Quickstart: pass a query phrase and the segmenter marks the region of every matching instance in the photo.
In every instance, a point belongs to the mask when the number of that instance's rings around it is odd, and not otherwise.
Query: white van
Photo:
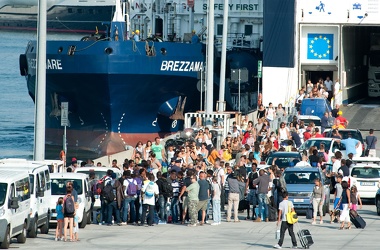
[[[76,215],[78,215],[79,228],[84,228],[86,225],[91,223],[91,194],[89,188],[88,179],[87,175],[78,173],[54,173],[50,175],[51,181],[51,190],[52,198],[50,202],[50,209],[52,213],[50,221],[52,223],[56,223],[56,204],[59,197],[64,197],[66,194],[66,186],[67,182],[72,182],[74,188],[78,194],[77,201],[78,206],[76,210]]]
[[[27,229],[29,225],[29,210],[31,201],[29,175],[24,171],[11,171],[4,169],[0,169],[0,248],[8,248],[11,242],[11,238],[17,238],[17,243],[25,243],[26,241]]]
[[[119,179],[122,175],[122,171],[116,168],[108,167],[77,167],[74,172],[77,173],[82,173],[87,175],[88,177],[91,171],[95,173],[95,179],[98,180],[99,180],[105,176],[108,170],[112,170],[115,174],[116,172],[116,178]],[[99,195],[94,194],[95,198],[94,209],[97,209],[101,207],[101,203]],[[91,192],[92,190],[92,188],[94,187],[90,187]]]
[[[50,182],[50,178],[49,167],[45,164],[40,163],[26,160],[27,159],[2,159],[0,162],[0,169],[3,169],[19,171],[22,170],[29,174],[30,184],[30,192],[31,196],[30,205],[30,221],[28,229],[28,237],[33,238],[37,237],[38,229],[39,227],[42,234],[47,234],[49,230],[50,211],[49,206],[51,198]]]

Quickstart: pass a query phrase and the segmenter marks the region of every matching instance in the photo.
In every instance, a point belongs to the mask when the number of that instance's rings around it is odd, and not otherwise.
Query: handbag
[[[291,208],[289,201],[288,202],[288,213],[286,215],[286,219],[287,223],[292,224],[296,224],[294,223],[298,222],[298,217],[295,211],[292,211]]]

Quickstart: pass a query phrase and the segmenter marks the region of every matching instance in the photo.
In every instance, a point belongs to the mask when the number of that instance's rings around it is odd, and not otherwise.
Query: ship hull
[[[76,147],[94,152],[100,155],[110,154],[122,151],[129,145],[134,145],[138,141],[152,140],[157,136],[163,137],[182,129],[184,112],[199,110],[200,93],[197,89],[198,72],[203,66],[204,58],[204,45],[198,44],[166,43],[149,43],[155,48],[156,56],[146,56],[146,46],[144,42],[135,43],[131,41],[119,42],[77,42],[53,41],[47,43],[46,110],[46,145],[62,145],[63,128],[61,124],[60,107],[61,102],[69,102],[69,124],[67,132],[67,141],[70,152]],[[35,53],[36,43],[30,43],[26,52],[27,66],[27,82],[29,93],[35,100],[35,84],[36,80],[35,69],[36,64]],[[73,55],[69,55],[68,51],[71,46],[77,47]],[[173,68],[165,68],[172,61]]]

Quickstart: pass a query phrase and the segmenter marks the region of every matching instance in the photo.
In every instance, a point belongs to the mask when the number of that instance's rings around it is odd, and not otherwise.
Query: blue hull
[[[153,56],[146,55],[144,42],[135,43],[131,41],[119,42],[82,42],[52,41],[47,43],[47,68],[46,125],[47,130],[46,139],[48,144],[60,144],[62,127],[60,125],[60,103],[65,101],[69,102],[69,112],[68,145],[80,144],[83,148],[103,154],[115,153],[124,149],[126,145],[134,145],[137,141],[145,138],[153,140],[155,136],[163,136],[182,129],[183,122],[180,117],[185,112],[198,110],[200,95],[196,87],[198,72],[203,66],[204,58],[204,46],[200,44],[162,43],[153,43],[157,54]],[[32,41],[28,46],[26,56],[28,69],[27,80],[29,93],[34,99],[35,81],[35,57],[36,45]],[[69,46],[76,46],[76,50],[72,55],[68,55]],[[166,53],[161,53],[161,49],[165,49]]]

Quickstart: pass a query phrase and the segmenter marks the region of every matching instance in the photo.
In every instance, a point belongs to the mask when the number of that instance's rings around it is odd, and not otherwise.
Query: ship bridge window
[[[88,12],[90,14],[94,14],[94,10],[93,9],[89,9]]]
[[[72,8],[68,8],[68,13],[73,13],[73,9]]]
[[[253,32],[253,25],[245,25],[244,32],[245,35],[251,35]]]
[[[78,9],[77,12],[78,13],[80,14],[84,11],[82,9]]]
[[[223,25],[221,24],[217,24],[217,34],[218,36],[222,36],[223,34]]]

